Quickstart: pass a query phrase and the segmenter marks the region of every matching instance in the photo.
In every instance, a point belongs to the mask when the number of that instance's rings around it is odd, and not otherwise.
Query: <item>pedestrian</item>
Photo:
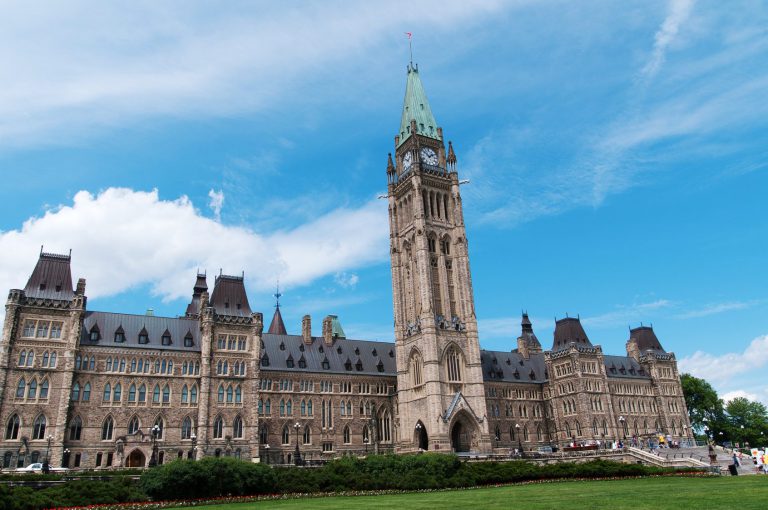
[[[739,467],[741,464],[737,455],[735,451],[733,454],[732,460],[733,458],[733,464],[737,467]]]

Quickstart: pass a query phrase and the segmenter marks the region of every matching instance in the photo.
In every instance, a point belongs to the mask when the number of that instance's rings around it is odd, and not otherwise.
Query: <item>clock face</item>
[[[406,171],[410,169],[412,165],[413,161],[413,157],[411,152],[409,151],[407,152],[406,152],[402,159],[403,167]]]
[[[420,153],[421,161],[425,163],[430,165],[437,166],[438,162],[437,153],[436,155],[435,151],[431,148],[426,147],[421,149]]]

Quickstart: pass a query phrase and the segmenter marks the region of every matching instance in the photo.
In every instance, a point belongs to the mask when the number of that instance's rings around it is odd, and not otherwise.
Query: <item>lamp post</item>
[[[515,426],[516,432],[518,439],[518,444],[520,456],[521,458],[525,458],[525,454],[522,446],[521,437],[520,433],[521,427],[519,423],[518,422]]]
[[[423,426],[420,422],[416,424],[415,429],[417,433],[418,439],[418,449],[421,450],[422,448],[421,440],[422,436],[422,430]]]
[[[298,438],[299,430],[301,426],[299,422],[296,422],[294,425],[296,436],[296,445],[294,459],[296,466],[300,466],[302,462],[301,461],[301,455],[299,445],[299,440]]]
[[[684,424],[683,427],[683,436],[685,439],[685,446],[688,446],[688,438],[687,429],[688,429],[687,425]]]
[[[68,467],[69,462],[70,450],[67,448],[63,450],[62,465],[61,467]]]
[[[155,424],[151,430],[152,448],[152,452],[150,460],[148,466],[153,467],[157,466],[158,460],[157,449],[158,451],[157,443],[157,439],[160,432],[160,428],[158,424]]]
[[[190,456],[193,460],[197,460],[196,457],[196,453],[197,447],[196,442],[197,444],[197,437],[195,433],[192,433],[190,437],[190,438],[192,442],[192,448],[190,452]]]
[[[624,440],[626,440],[626,436],[625,425],[626,419],[625,419],[622,414],[619,418],[619,420],[621,428],[621,434]]]
[[[269,465],[269,455],[270,445],[268,444],[264,445],[265,453],[266,464]]]
[[[50,472],[49,458],[50,451],[50,447],[53,440],[53,436],[49,435],[47,438],[47,447],[45,460],[42,467],[42,471],[45,475],[46,474]]]

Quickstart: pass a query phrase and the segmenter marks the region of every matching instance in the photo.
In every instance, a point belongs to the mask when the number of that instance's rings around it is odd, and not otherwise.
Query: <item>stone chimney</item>
[[[322,329],[322,334],[324,339],[324,343],[330,347],[333,343],[333,328],[332,323],[333,319],[330,315],[323,318]]]
[[[311,321],[311,315],[305,315],[302,320],[302,332],[303,342],[308,345],[312,344]]]

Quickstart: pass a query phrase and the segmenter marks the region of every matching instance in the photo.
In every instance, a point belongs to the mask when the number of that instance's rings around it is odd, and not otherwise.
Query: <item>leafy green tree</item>
[[[768,440],[768,415],[765,405],[759,402],[751,401],[743,397],[739,397],[731,400],[726,404],[725,409],[728,417],[729,427],[729,436],[735,442],[743,443],[746,442],[753,446],[764,446]]]
[[[681,377],[682,388],[692,427],[699,432],[703,431],[705,424],[716,434],[728,428],[725,418],[723,403],[716,391],[706,380],[684,373]]]

